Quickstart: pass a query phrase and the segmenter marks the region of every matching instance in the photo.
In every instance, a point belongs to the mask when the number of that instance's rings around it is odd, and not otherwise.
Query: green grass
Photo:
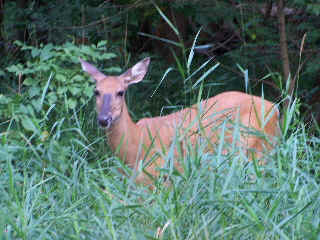
[[[169,187],[164,185],[161,178],[155,182],[156,188],[152,191],[143,186],[137,186],[131,179],[120,174],[117,169],[123,165],[109,152],[103,133],[96,124],[93,106],[91,104],[68,118],[62,118],[53,123],[48,119],[39,127],[44,126],[50,130],[47,138],[41,140],[41,135],[17,130],[14,124],[2,123],[7,129],[1,133],[0,156],[0,231],[1,239],[234,239],[319,239],[320,235],[320,170],[320,139],[307,133],[303,123],[299,123],[282,138],[265,166],[256,166],[251,162],[244,161],[244,154],[230,154],[226,157],[218,153],[205,153],[203,142],[184,159],[180,159],[186,171],[182,175],[174,172],[170,164],[161,171],[168,174],[173,184]],[[168,151],[167,160],[173,159],[173,154]]]
[[[171,185],[164,184],[164,178],[155,179],[153,190],[135,184],[131,176],[131,170],[125,166],[111,153],[102,130],[97,125],[95,109],[93,101],[87,102],[73,111],[67,108],[68,96],[61,93],[65,103],[60,101],[50,104],[48,92],[37,85],[41,104],[27,96],[31,87],[23,86],[22,93],[12,96],[0,95],[0,239],[160,239],[320,239],[320,140],[316,134],[310,134],[302,121],[297,118],[298,105],[296,100],[284,114],[283,135],[274,150],[266,155],[269,163],[261,166],[254,162],[248,162],[246,156],[237,147],[237,137],[232,144],[224,143],[222,136],[215,153],[204,151],[208,142],[202,140],[184,156],[176,160],[172,150],[175,146],[175,141],[165,156],[167,163],[160,171],[171,180]],[[154,79],[161,79],[160,83],[147,78],[140,86],[132,87],[127,94],[127,102],[135,120],[142,116],[151,116],[197,102],[201,98],[205,98],[217,91],[213,82],[203,80],[218,66],[208,61],[193,72],[191,65],[193,55],[191,50],[186,66],[170,73],[170,78],[154,65],[150,69]],[[185,173],[180,174],[173,168],[172,160],[180,161]],[[235,125],[234,136],[239,136],[239,125]],[[230,148],[229,154],[222,155],[222,148]],[[74,67],[74,73],[79,74],[80,65]],[[130,177],[119,174],[119,167]],[[78,94],[84,98],[80,83]],[[52,76],[49,71],[44,76]],[[198,78],[195,82],[191,75]],[[49,84],[48,79],[41,80]],[[83,83],[88,80],[82,77]],[[54,88],[49,91],[56,93]],[[153,97],[149,99],[151,92]]]

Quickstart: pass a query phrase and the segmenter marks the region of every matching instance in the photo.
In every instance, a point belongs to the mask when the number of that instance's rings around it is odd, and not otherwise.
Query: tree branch
[[[278,3],[278,16],[279,24],[280,44],[280,52],[282,63],[283,73],[283,77],[285,81],[290,81],[289,89],[288,93],[291,97],[294,89],[295,83],[295,82],[291,76],[290,78],[290,65],[288,53],[288,49],[286,32],[285,17],[283,9],[284,11],[284,0],[279,0]],[[287,107],[288,106],[288,102],[287,101],[286,106]]]

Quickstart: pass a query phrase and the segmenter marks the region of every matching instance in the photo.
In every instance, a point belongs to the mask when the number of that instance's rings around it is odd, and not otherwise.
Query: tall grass
[[[2,239],[164,239],[213,239],[217,238],[234,239],[317,239],[319,235],[320,207],[319,178],[319,138],[307,136],[303,123],[278,145],[271,161],[266,165],[255,168],[252,162],[240,161],[241,155],[231,155],[226,157],[217,153],[204,153],[201,144],[183,160],[186,166],[184,174],[180,175],[173,172],[170,176],[173,185],[168,187],[158,182],[154,191],[135,185],[131,180],[118,173],[119,162],[113,158],[115,164],[109,166],[108,162],[112,160],[112,155],[96,154],[91,153],[99,143],[92,142],[80,144],[72,139],[67,142],[59,140],[55,143],[59,146],[69,144],[70,150],[64,157],[68,160],[66,170],[57,167],[59,159],[53,152],[39,158],[35,152],[37,147],[30,143],[18,145],[1,144],[1,215],[0,219]],[[21,150],[26,157],[14,157]],[[33,166],[43,166],[43,161],[50,159],[43,168]],[[49,143],[45,148],[51,148]]]
[[[160,170],[171,180],[171,186],[164,184],[162,178],[156,179],[154,191],[135,184],[131,178],[120,174],[118,168],[126,168],[108,149],[102,132],[96,125],[93,103],[88,103],[85,107],[69,116],[61,116],[54,123],[47,119],[42,120],[50,126],[48,136],[44,138],[24,132],[13,124],[14,120],[1,123],[7,129],[1,133],[0,156],[0,192],[0,231],[1,239],[318,239],[320,232],[320,196],[319,179],[320,139],[310,134],[303,123],[298,121],[291,108],[287,110],[287,121],[283,129],[284,135],[270,156],[267,164],[260,166],[248,161],[234,143],[230,154],[224,156],[219,150],[214,153],[204,151],[206,142],[199,142],[195,148],[190,148],[189,153],[185,158],[179,159],[185,171],[181,174],[174,170],[169,163]],[[173,152],[168,151],[166,158],[169,162],[174,159]],[[221,137],[218,147],[226,144]],[[240,131],[236,126],[234,131]]]

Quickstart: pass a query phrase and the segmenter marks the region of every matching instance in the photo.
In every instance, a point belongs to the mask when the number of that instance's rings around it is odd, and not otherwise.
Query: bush
[[[16,94],[0,94],[0,115],[2,134],[2,141],[0,145],[6,150],[2,152],[2,160],[10,160],[26,159],[27,161],[18,161],[14,163],[23,166],[28,165],[28,169],[44,169],[50,161],[55,168],[65,172],[75,150],[75,140],[81,145],[81,141],[88,141],[80,129],[78,114],[84,118],[90,116],[90,112],[94,114],[94,106],[85,114],[81,111],[87,104],[93,95],[93,85],[80,69],[79,57],[93,61],[108,60],[115,57],[115,53],[107,53],[106,42],[104,41],[98,44],[89,46],[77,46],[71,43],[66,43],[61,46],[55,46],[51,44],[43,45],[38,48],[24,45],[20,42],[16,42],[30,59],[25,63],[17,63],[6,68],[7,72],[6,77],[10,78],[10,73],[14,73],[21,80]],[[104,71],[120,71],[120,69],[108,67]]]

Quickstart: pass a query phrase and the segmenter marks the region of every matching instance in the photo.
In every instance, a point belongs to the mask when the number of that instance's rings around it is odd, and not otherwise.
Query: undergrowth
[[[280,143],[266,165],[256,167],[252,162],[242,161],[242,154],[237,154],[226,156],[216,153],[205,153],[200,145],[183,160],[186,166],[184,174],[179,174],[164,167],[163,172],[168,173],[171,181],[171,186],[164,185],[161,178],[155,182],[155,189],[151,190],[143,186],[137,186],[130,177],[125,177],[118,172],[118,167],[123,167],[119,160],[106,151],[103,137],[93,138],[89,132],[93,131],[99,136],[92,123],[84,117],[79,120],[81,128],[74,128],[70,122],[58,130],[42,145],[19,133],[21,138],[19,142],[11,141],[10,129],[1,135],[0,158],[1,175],[0,222],[2,239],[193,239],[315,239],[319,238],[320,211],[319,174],[320,142],[318,138],[307,135],[305,127],[301,124],[284,139]],[[87,137],[86,141],[80,133]],[[173,157],[168,154],[168,160]]]
[[[269,152],[267,165],[260,165],[246,161],[246,156],[236,149],[226,156],[219,151],[213,153],[204,151],[204,143],[200,142],[195,148],[191,148],[189,154],[180,160],[185,170],[183,174],[178,173],[169,163],[160,170],[172,181],[170,185],[163,183],[163,178],[155,179],[153,190],[135,184],[132,178],[119,173],[118,168],[131,173],[108,149],[103,132],[98,128],[95,118],[94,103],[82,94],[83,86],[76,81],[88,81],[79,74],[80,64],[73,68],[73,72],[64,72],[67,80],[76,76],[75,84],[58,93],[51,87],[51,81],[63,88],[61,76],[57,78],[53,69],[61,69],[66,58],[61,62],[52,59],[50,70],[35,74],[34,70],[23,74],[30,74],[26,85],[21,87],[21,93],[1,95],[0,173],[0,239],[217,239],[318,239],[320,235],[320,162],[320,139],[309,133],[304,124],[295,113],[298,107],[295,100],[284,114],[286,120],[282,127],[283,134],[273,152]],[[187,81],[191,88],[199,87],[200,93],[192,98],[199,99],[204,86],[202,80],[218,66],[214,65],[192,83]],[[79,98],[84,99],[80,105],[68,103],[69,95],[71,99]],[[175,160],[172,152],[168,151],[166,158],[169,162]],[[20,66],[17,71],[12,67],[7,70],[13,72],[26,71],[25,67]],[[81,53],[89,58],[93,56],[91,50]],[[51,46],[50,50],[56,53],[62,49]],[[55,101],[50,98],[49,93],[57,94]],[[38,60],[41,55],[34,54],[32,57]],[[63,52],[58,56],[66,56],[69,52]]]

